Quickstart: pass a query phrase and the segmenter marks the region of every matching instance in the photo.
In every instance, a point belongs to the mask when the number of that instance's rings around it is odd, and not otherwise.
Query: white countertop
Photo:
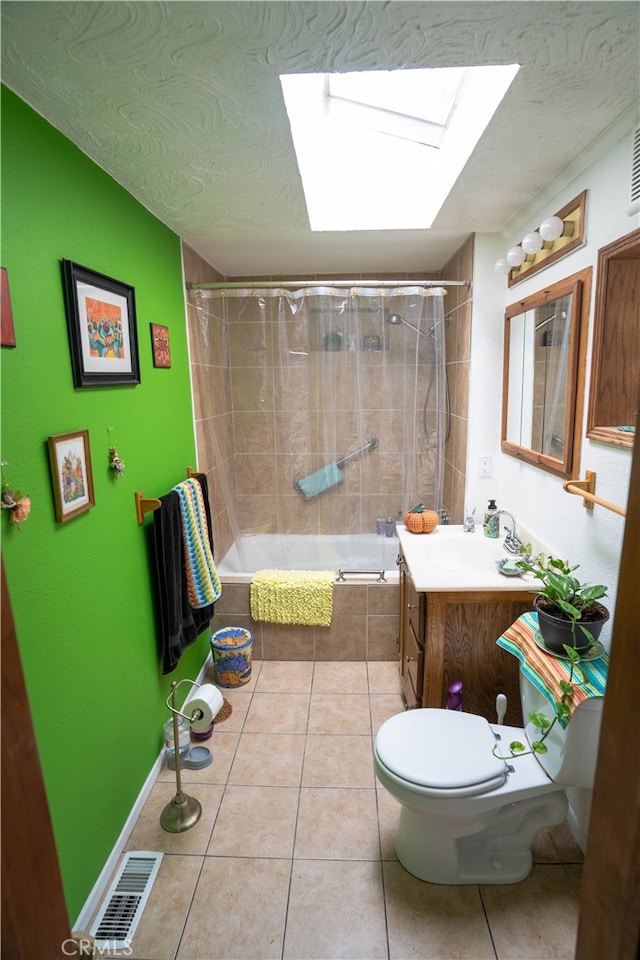
[[[498,571],[496,561],[503,558],[516,559],[508,554],[504,548],[504,537],[493,539],[485,537],[480,523],[473,534],[464,532],[462,526],[440,525],[429,534],[416,534],[409,532],[403,524],[397,524],[400,546],[417,592],[467,592],[491,590],[510,592],[529,590],[534,594],[538,592],[538,581],[529,573],[508,577]]]

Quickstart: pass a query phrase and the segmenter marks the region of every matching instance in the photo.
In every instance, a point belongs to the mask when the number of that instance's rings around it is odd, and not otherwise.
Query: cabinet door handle
[[[407,609],[414,609],[416,606],[416,604],[407,603]]]
[[[414,657],[412,657],[408,655],[405,655],[405,658],[406,662],[413,662],[417,659]]]

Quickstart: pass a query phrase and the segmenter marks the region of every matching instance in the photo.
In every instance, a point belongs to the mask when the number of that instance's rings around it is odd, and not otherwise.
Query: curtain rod
[[[197,290],[246,289],[277,289],[281,287],[336,287],[340,288],[359,287],[383,287],[387,288],[413,286],[436,287],[459,286],[471,287],[471,280],[378,280],[372,279],[350,280],[310,280],[298,279],[297,280],[261,281],[205,282],[201,283],[191,282],[186,283],[187,289]]]

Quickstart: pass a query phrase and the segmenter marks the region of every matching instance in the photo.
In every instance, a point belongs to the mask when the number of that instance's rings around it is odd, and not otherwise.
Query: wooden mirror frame
[[[635,426],[638,414],[637,401],[640,377],[640,228],[599,249],[598,256],[591,377],[587,423],[587,437],[618,446],[630,447],[634,445],[635,432],[620,430],[624,426]]]
[[[501,446],[502,452],[531,464],[564,479],[576,478],[579,460],[584,394],[584,374],[592,271],[590,267],[570,276],[508,306],[505,312]],[[509,383],[510,331],[512,318],[568,295],[572,295],[571,323],[568,350],[568,362],[565,411],[564,454],[562,459],[522,446],[507,439]]]

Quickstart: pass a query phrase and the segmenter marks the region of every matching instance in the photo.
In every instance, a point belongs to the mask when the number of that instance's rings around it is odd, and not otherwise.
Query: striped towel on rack
[[[173,488],[180,500],[185,569],[188,591],[189,602],[192,608],[197,609],[208,606],[217,600],[221,593],[221,586],[214,562],[209,540],[206,513],[200,483],[195,477],[182,482]]]

